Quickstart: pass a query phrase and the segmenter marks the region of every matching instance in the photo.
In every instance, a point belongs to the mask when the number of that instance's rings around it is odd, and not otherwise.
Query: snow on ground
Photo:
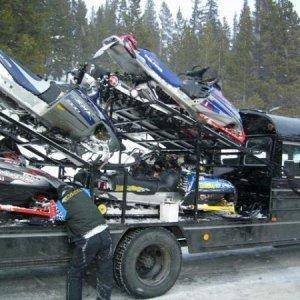
[[[176,284],[166,295],[156,298],[158,300],[182,300],[186,299],[191,300],[220,300],[238,300],[242,299],[269,300],[296,300],[300,299],[300,247],[295,246],[286,248],[276,248],[268,247],[201,254],[189,255],[184,250],[184,261],[182,271]],[[65,295],[65,277],[56,275],[49,276],[35,276],[29,279],[12,279],[0,281],[0,299],[10,300],[14,299],[31,300],[57,300],[64,299]],[[95,299],[95,291],[90,287],[85,285],[84,294],[84,299],[88,300]],[[132,299],[115,288],[112,299],[115,300],[121,300]]]

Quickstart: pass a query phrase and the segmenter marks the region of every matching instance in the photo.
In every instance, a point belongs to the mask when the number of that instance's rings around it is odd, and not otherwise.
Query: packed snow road
[[[182,271],[176,285],[165,295],[156,299],[163,300],[202,299],[200,300],[228,299],[232,300],[245,299],[281,299],[300,299],[300,246],[294,246],[286,248],[277,248],[267,247],[255,249],[250,249],[193,255],[188,255],[184,250],[184,259]],[[26,279],[17,279],[1,280],[0,285],[0,299],[44,300],[49,299],[64,299],[65,295],[65,276],[49,275],[47,276],[36,276]],[[84,299],[95,299],[95,292],[91,287],[85,286],[84,295]],[[132,299],[115,288],[112,299],[117,300]]]

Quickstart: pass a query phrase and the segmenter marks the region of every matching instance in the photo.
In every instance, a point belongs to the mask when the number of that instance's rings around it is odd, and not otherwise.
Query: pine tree
[[[276,40],[274,40],[274,47],[276,50],[276,65],[274,69],[276,82],[279,88],[277,98],[274,106],[278,105],[282,105],[283,102],[287,104],[283,106],[288,107],[296,113],[296,109],[298,106],[298,115],[300,112],[299,106],[300,98],[300,83],[299,72],[300,58],[299,54],[300,44],[300,21],[299,17],[295,11],[291,2],[287,0],[279,0],[277,4],[278,12],[278,22]]]
[[[172,47],[172,57],[171,55],[172,66],[177,73],[182,73],[192,69],[191,68],[197,65],[202,65],[203,61],[202,60],[200,42],[198,34],[195,31],[191,24],[191,20],[188,22],[184,19],[180,9],[179,8],[176,18]]]
[[[254,59],[253,55],[254,43],[253,26],[253,22],[251,18],[251,13],[248,4],[247,0],[245,0],[243,8],[241,14],[237,30],[236,38],[233,47],[233,54],[231,66],[231,77],[230,75],[231,83],[231,88],[233,92],[233,98],[240,100],[245,104],[248,99],[253,95],[255,79],[254,74]]]
[[[233,25],[232,39],[232,43],[235,43],[238,31],[238,18],[236,13],[234,14]]]
[[[170,46],[172,43],[173,36],[174,30],[174,26],[173,17],[168,5],[164,2],[163,1],[160,13],[161,31],[160,35],[161,39],[161,46],[160,53],[162,57],[165,61],[169,61],[171,56],[171,51]]]
[[[177,35],[181,35],[186,25],[186,20],[184,18],[180,8],[179,8],[176,16],[175,29],[175,33],[173,34]],[[193,26],[192,28],[194,29]]]
[[[129,24],[128,22],[127,26],[130,31],[130,33],[134,33],[137,31],[138,31],[141,21],[141,9],[140,4],[141,0],[129,0],[128,14],[128,18]]]
[[[140,42],[142,43],[143,47],[158,53],[159,49],[160,38],[159,33],[159,25],[157,21],[157,17],[155,9],[155,4],[153,0],[148,0],[146,4],[145,10],[142,19],[142,28],[143,32],[140,36]]]
[[[293,82],[297,80],[297,66],[299,66],[300,60],[299,54],[300,44],[300,21],[299,17],[295,11],[291,2],[287,0],[279,0],[278,3],[279,13],[279,17],[281,25],[278,32],[278,36],[282,46],[280,54],[281,54],[282,66],[282,74],[278,76],[278,82],[285,84]]]
[[[196,66],[203,64],[200,49],[199,40],[197,39],[193,30],[187,23],[185,23],[182,30],[181,34],[174,38],[173,45],[172,50],[173,48],[172,57],[172,68],[179,73],[185,72],[192,69],[192,67]]]
[[[193,5],[193,7],[192,16],[190,21],[191,27],[194,32],[197,36],[200,36],[202,32],[202,24],[204,16],[203,17],[203,12],[200,6],[201,5],[201,1],[199,0],[194,0]]]
[[[123,34],[127,32],[127,27],[129,24],[129,20],[127,3],[126,0],[121,0],[117,8],[117,22],[118,32],[121,34]]]
[[[257,92],[266,102],[266,106],[269,108],[280,105],[284,102],[289,102],[294,103],[295,95],[299,94],[299,89],[298,76],[295,67],[297,64],[297,47],[299,50],[299,18],[295,12],[290,1],[280,1],[277,3],[271,0],[257,1],[256,6],[256,45],[258,50],[256,52],[256,68],[259,80],[257,87]]]
[[[203,30],[203,34],[201,40],[201,51],[202,55],[201,56],[204,68],[205,67],[210,66],[211,68],[218,69],[219,48],[218,41],[218,36],[215,35],[218,34],[213,26],[214,25],[209,22],[204,25]]]
[[[91,54],[88,32],[89,32],[88,24],[86,16],[87,14],[87,9],[85,4],[83,0],[72,0],[71,7],[71,17],[72,25],[73,33],[72,31],[73,45],[73,62],[75,65],[83,62],[89,58]]]
[[[51,50],[50,44],[50,40],[47,29],[48,14],[46,1],[31,0],[30,2],[26,1],[10,1],[0,0],[0,47],[7,51],[29,67],[29,68],[40,74],[45,72],[45,62]]]
[[[72,66],[72,51],[74,44],[73,45],[74,40],[72,38],[71,15],[71,9],[69,1],[52,0],[48,2],[48,6],[49,18],[47,27],[49,31],[50,38],[51,44],[51,53],[47,60],[47,71],[50,75],[56,79],[60,79]]]
[[[89,39],[91,44],[90,47],[93,54],[97,49],[99,49],[100,48],[102,40],[104,39],[103,27],[104,21],[104,10],[103,6],[100,6],[97,11],[94,12],[91,16],[90,22],[89,25],[89,33],[90,37]]]
[[[223,23],[220,29],[219,34],[219,40],[218,38],[219,46],[218,65],[217,74],[223,85],[226,86],[227,82],[227,76],[228,70],[227,70],[229,63],[230,42],[230,34],[231,34],[229,25],[228,24],[226,18],[223,18]]]
[[[210,27],[214,35],[217,36],[220,25],[219,17],[218,8],[217,4],[215,0],[207,0],[205,8],[204,19],[207,26]]]

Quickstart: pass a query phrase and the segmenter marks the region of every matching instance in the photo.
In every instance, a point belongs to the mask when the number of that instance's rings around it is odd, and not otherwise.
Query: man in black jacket
[[[97,266],[97,281],[96,285],[97,295],[97,299],[110,299],[113,282],[112,244],[110,234],[104,219],[98,209],[94,204],[88,190],[81,188],[73,188],[65,185],[61,192],[62,200],[57,203],[58,210],[65,220],[67,226],[69,238],[75,247],[73,252],[73,256],[69,266],[67,285],[67,300],[82,300],[82,285],[83,273],[87,266],[94,260],[96,260]]]

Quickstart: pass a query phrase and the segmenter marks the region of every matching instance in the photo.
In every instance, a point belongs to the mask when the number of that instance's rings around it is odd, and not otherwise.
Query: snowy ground
[[[192,255],[184,254],[184,259],[183,268],[179,278],[175,286],[164,296],[157,298],[159,300],[166,300],[199,299],[203,300],[226,299],[234,300],[245,299],[265,300],[270,299],[275,300],[300,299],[300,247],[295,246],[287,248],[276,248],[267,247],[255,249],[249,249],[234,251],[228,251],[220,253],[211,253],[196,255]],[[5,280],[0,282],[0,299],[10,300],[15,299],[29,300],[64,299],[65,280],[64,276],[48,276],[46,277],[34,277],[30,279],[25,279]],[[84,299],[95,299],[95,293],[91,287],[85,286],[84,295]],[[114,300],[125,300],[131,298],[115,289],[112,298]]]

